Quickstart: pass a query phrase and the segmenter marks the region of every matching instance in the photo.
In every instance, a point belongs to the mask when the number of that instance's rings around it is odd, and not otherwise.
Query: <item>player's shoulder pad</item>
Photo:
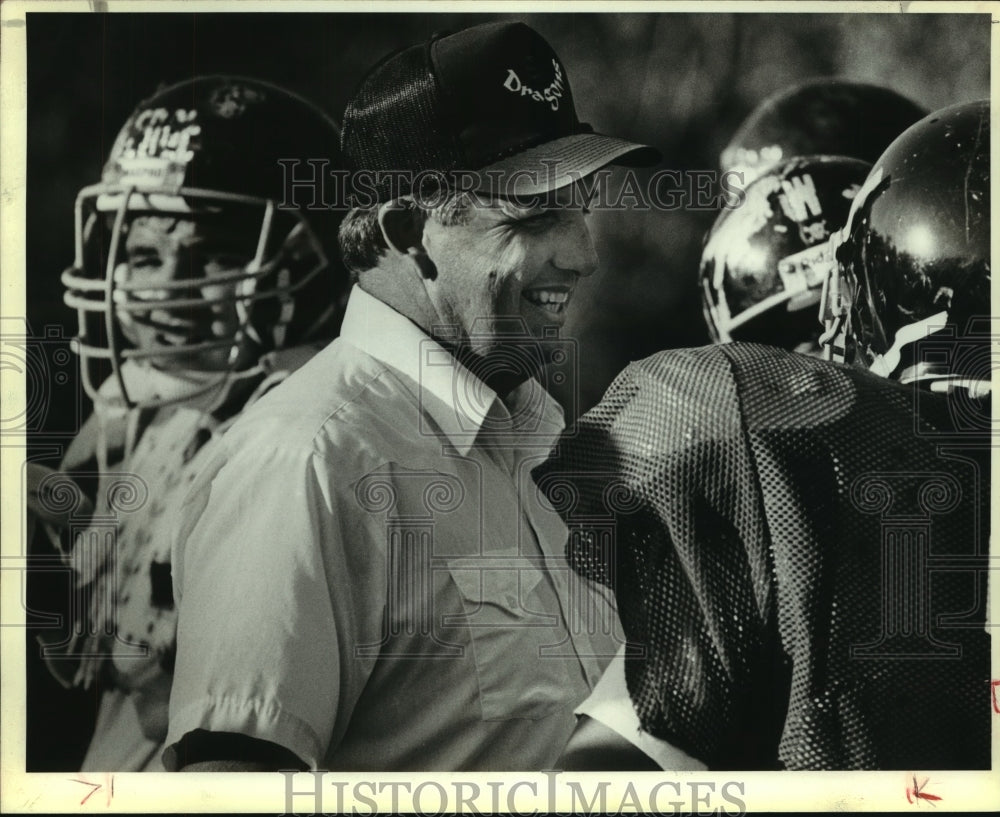
[[[875,401],[905,416],[913,410],[910,390],[866,371],[762,344],[732,343],[685,349],[664,350],[629,365],[614,381],[599,405],[581,419],[580,425],[651,424],[657,419],[674,427],[686,441],[724,437],[758,428],[798,428],[819,426],[841,420],[862,402]]]

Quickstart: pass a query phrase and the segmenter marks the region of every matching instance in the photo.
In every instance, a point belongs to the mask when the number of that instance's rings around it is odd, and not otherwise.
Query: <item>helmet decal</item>
[[[716,341],[749,340],[801,350],[808,344],[818,354],[816,340],[821,328],[814,309],[800,315],[819,301],[821,287],[831,264],[826,244],[831,234],[843,223],[855,195],[870,168],[866,163],[845,157],[811,156],[788,159],[770,170],[746,187],[743,206],[722,212],[706,238],[700,269],[703,309],[711,334]]]

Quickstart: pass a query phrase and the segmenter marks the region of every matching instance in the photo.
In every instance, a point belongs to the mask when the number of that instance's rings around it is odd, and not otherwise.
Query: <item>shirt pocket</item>
[[[566,640],[566,625],[557,599],[541,570],[525,559],[459,558],[448,561],[449,572],[461,598],[463,613],[445,616],[445,626],[463,627],[469,630],[484,720],[533,719],[544,718],[559,709],[574,706],[586,692],[578,688],[583,679],[576,657],[546,654],[545,650]]]

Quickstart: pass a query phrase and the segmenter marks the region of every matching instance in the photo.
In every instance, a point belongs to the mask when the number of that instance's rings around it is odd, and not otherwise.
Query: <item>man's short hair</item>
[[[380,257],[388,250],[378,222],[379,206],[350,209],[341,223],[338,235],[342,259],[353,277],[378,265]],[[440,204],[428,207],[410,197],[398,200],[406,207],[420,209],[429,217],[446,226],[456,226],[468,223],[471,217],[471,206],[475,197],[466,192],[456,191],[448,194]]]

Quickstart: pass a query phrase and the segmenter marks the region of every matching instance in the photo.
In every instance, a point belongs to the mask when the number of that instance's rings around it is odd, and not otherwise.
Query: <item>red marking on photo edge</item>
[[[101,784],[95,784],[85,780],[76,779],[71,779],[71,781],[84,784],[92,787],[91,791],[80,801],[81,805],[85,804],[88,799],[97,791],[101,788]]]
[[[992,705],[995,713],[1000,714],[1000,700],[998,700],[998,688],[1000,688],[1000,680],[992,680],[991,685]]]
[[[917,800],[923,800],[927,801],[933,806],[935,801],[941,801],[942,797],[922,791],[930,779],[926,777],[918,785],[916,776],[913,774],[912,779],[913,786],[906,788],[906,797],[909,803],[913,803]]]

